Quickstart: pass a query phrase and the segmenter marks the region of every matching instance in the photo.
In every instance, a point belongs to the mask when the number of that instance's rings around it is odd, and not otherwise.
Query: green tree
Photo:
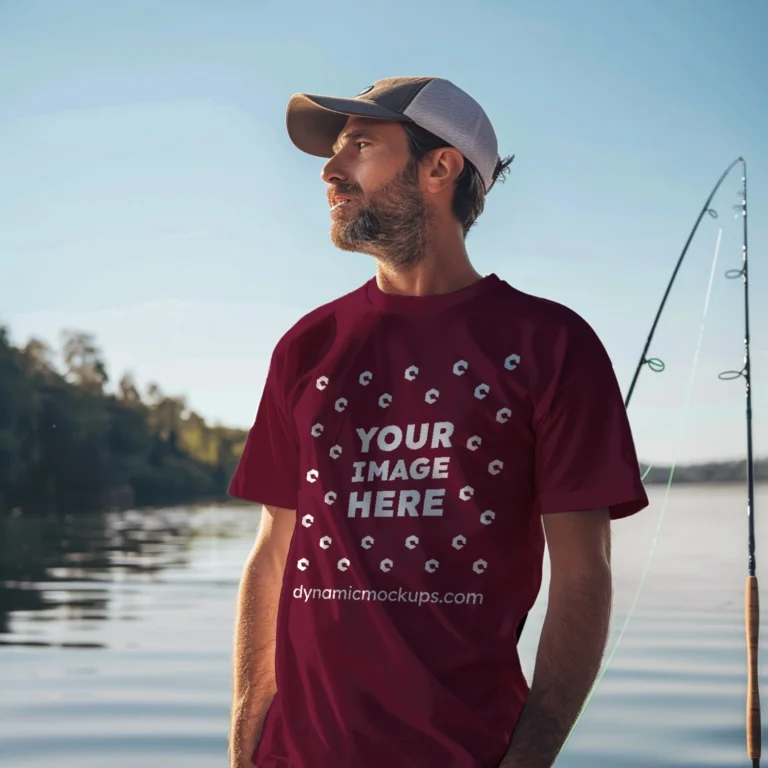
[[[141,397],[132,375],[129,373],[125,373],[121,378],[118,384],[118,398],[125,403],[130,404],[137,404],[141,403]]]
[[[92,335],[85,333],[73,331],[63,331],[62,336],[63,347],[62,351],[67,380],[72,383],[92,393],[102,393],[108,380],[106,366]]]
[[[38,456],[36,428],[40,403],[35,390],[28,386],[28,379],[26,375],[24,354],[11,345],[6,327],[0,327],[0,512],[18,503],[18,487],[31,471]]]
[[[54,353],[43,340],[32,339],[22,348],[14,347],[6,330],[0,327],[0,514],[17,507],[26,512],[75,512],[130,504],[149,505],[177,503],[225,495],[247,432],[211,426],[189,408],[185,397],[166,395],[156,383],[149,385],[143,398],[132,376],[127,373],[119,380],[115,395],[106,392],[107,370],[102,353],[91,333],[70,330],[62,334],[61,372],[53,365]]]
[[[53,359],[53,353],[50,347],[43,341],[35,338],[31,338],[23,349],[23,353],[28,363],[28,370],[33,373],[39,374],[45,377],[50,377],[56,375],[56,371]]]

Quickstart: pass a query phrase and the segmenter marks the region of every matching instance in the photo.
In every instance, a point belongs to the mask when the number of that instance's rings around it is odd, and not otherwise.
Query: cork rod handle
[[[745,602],[746,633],[747,637],[748,680],[747,695],[747,747],[748,757],[754,761],[760,760],[761,754],[761,718],[758,682],[758,649],[759,627],[759,598],[757,577],[748,575],[746,583]]]

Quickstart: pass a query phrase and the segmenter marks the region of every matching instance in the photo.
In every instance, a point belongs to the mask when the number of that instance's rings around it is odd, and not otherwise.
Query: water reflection
[[[150,584],[161,579],[161,575],[170,571],[190,570],[190,549],[200,537],[240,537],[256,527],[255,515],[244,515],[241,509],[195,507],[42,517],[18,515],[0,520],[0,646],[105,647],[105,640],[64,640],[45,628],[60,625],[87,628],[94,622],[137,619],[137,614],[116,612],[120,585]]]
[[[232,505],[48,518],[20,517],[0,520],[0,644],[13,647],[0,648],[0,762],[19,768],[32,768],[55,763],[58,768],[133,768],[137,765],[225,768],[229,717],[232,634],[237,584],[258,525],[258,508]],[[660,768],[719,768],[744,762],[745,657],[743,606],[746,543],[743,488],[689,487],[674,490],[647,580],[628,631],[558,766],[569,768],[656,766]],[[655,532],[665,489],[653,489],[650,512],[616,525],[614,551],[616,594],[614,628],[618,630],[633,599]],[[530,677],[547,596],[544,588],[520,644],[523,666]],[[756,519],[758,542],[768,539],[768,516]],[[758,488],[758,509],[768,508],[768,486]],[[762,633],[760,659],[766,665],[768,634]]]

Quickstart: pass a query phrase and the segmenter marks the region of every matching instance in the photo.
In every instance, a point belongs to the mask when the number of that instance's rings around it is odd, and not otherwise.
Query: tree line
[[[58,366],[54,350],[41,340],[32,338],[23,348],[12,345],[7,328],[0,326],[0,513],[74,512],[135,506],[153,506],[224,497],[243,448],[246,431],[208,425],[204,418],[189,408],[184,398],[164,394],[157,384],[150,384],[142,395],[130,374],[123,375],[112,392],[106,391],[109,378],[104,358],[92,335],[77,331],[62,332]]]
[[[0,515],[21,512],[70,512],[171,504],[224,497],[243,448],[247,431],[208,425],[204,418],[189,408],[183,397],[165,395],[157,384],[150,384],[142,395],[130,374],[124,374],[112,392],[106,391],[109,378],[104,358],[92,335],[77,331],[63,331],[58,366],[55,352],[45,342],[34,338],[21,348],[11,344],[7,328],[0,326]],[[740,461],[676,467],[674,483],[744,482],[747,463]],[[653,467],[645,480],[647,484],[667,483],[670,471],[665,467]],[[768,459],[755,462],[757,481],[768,481]]]

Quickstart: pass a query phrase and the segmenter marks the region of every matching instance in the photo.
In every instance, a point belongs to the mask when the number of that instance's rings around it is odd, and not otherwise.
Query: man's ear
[[[438,193],[449,187],[452,188],[464,168],[464,159],[460,152],[451,146],[433,150],[422,158],[422,178],[428,192]]]

